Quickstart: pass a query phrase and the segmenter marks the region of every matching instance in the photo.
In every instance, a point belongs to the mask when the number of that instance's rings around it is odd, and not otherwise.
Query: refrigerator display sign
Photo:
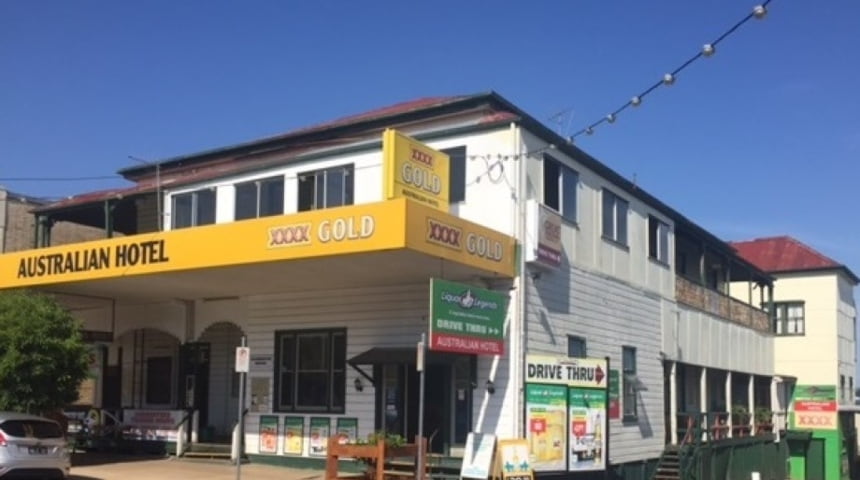
[[[568,395],[568,401],[570,429],[568,433],[570,437],[569,463],[568,471],[576,471],[604,470],[606,462],[606,445],[607,437],[605,429],[607,399],[606,390],[579,388],[569,388]]]
[[[566,465],[567,437],[566,433],[567,413],[567,387],[551,385],[526,384],[526,411],[527,437],[529,448],[529,459],[534,471],[551,471],[564,470]]]

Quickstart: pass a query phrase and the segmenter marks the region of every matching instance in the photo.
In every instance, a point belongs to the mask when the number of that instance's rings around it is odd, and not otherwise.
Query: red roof
[[[807,245],[789,236],[780,236],[728,243],[737,250],[739,255],[762,270],[769,273],[806,271],[830,269],[844,269],[848,275],[857,283],[859,279],[846,266],[837,262]]]

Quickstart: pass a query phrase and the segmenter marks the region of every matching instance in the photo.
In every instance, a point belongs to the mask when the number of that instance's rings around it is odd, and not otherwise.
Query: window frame
[[[634,421],[638,419],[638,408],[636,399],[637,369],[637,360],[636,362],[637,351],[636,347],[624,345],[622,348],[622,396],[621,400],[622,406],[622,415],[624,421]]]
[[[805,301],[799,300],[785,301],[773,302],[774,311],[772,315],[773,323],[771,327],[772,333],[777,336],[806,336],[805,321]],[[789,308],[789,307],[800,307],[802,316],[789,319],[788,315]],[[800,325],[800,331],[788,332],[788,327],[790,320]],[[765,303],[764,308],[766,311],[769,305]]]
[[[602,238],[621,247],[628,248],[629,242],[629,223],[628,219],[630,210],[630,206],[628,201],[607,188],[602,188],[601,209]],[[607,214],[611,209],[611,232],[607,232]],[[619,210],[619,206],[623,206],[623,215]],[[623,239],[622,236],[622,226],[623,228]]]
[[[648,215],[648,254],[650,259],[665,266],[670,266],[671,250],[670,234],[671,230],[669,224],[652,215]]]
[[[234,184],[234,220],[241,220],[280,215],[284,214],[285,204],[284,197],[285,185],[283,174],[274,176],[266,177],[238,183]],[[255,198],[254,205],[254,214],[246,216],[239,216],[240,203],[239,200],[239,189],[253,185]],[[269,212],[263,212],[264,189],[269,185],[280,185],[280,208],[276,208]]]
[[[351,163],[330,167],[301,172],[297,176],[298,181],[297,196],[297,211],[301,212],[340,207],[341,206],[353,205],[355,200],[355,165]],[[329,196],[328,192],[329,184],[329,173],[338,171],[343,172],[343,180],[341,188],[341,203],[329,205]],[[310,181],[313,181],[312,202],[310,205],[303,205],[303,193],[308,193],[301,187]],[[318,189],[319,175],[323,175],[323,191],[321,195]],[[321,197],[323,205],[318,205]]]
[[[585,337],[576,335],[567,335],[567,354],[569,358],[587,358],[587,341]],[[581,352],[577,354],[574,350],[576,350],[581,348]]]
[[[285,412],[323,414],[344,413],[346,405],[346,374],[347,330],[343,328],[324,329],[277,330],[274,335],[275,345],[273,412]],[[301,392],[300,371],[300,351],[299,338],[317,336],[326,335],[327,356],[326,354],[327,396],[326,405],[300,405]],[[284,338],[293,338],[291,369],[287,370],[291,375],[290,403],[282,401],[282,388],[284,369],[284,362],[282,358]],[[342,351],[336,351],[336,337],[342,337],[341,347]],[[335,404],[338,391],[338,386],[342,396],[340,405]],[[335,364],[339,357],[341,362],[339,366]]]
[[[171,197],[171,229],[178,229],[215,224],[217,219],[217,190],[213,187],[207,187],[190,191],[174,194]],[[200,196],[205,193],[212,195],[212,204],[211,221],[200,222],[201,207]],[[186,198],[190,198],[190,217],[187,225],[177,225],[178,213],[177,203]]]
[[[542,185],[543,189],[541,203],[551,209],[559,213],[562,219],[573,224],[578,224],[578,212],[579,204],[578,197],[579,173],[551,155],[544,154],[542,168]],[[556,199],[548,199],[548,182],[555,182]],[[558,170],[553,174],[549,168],[549,164]],[[556,178],[549,178],[551,176]]]
[[[447,155],[449,158],[449,204],[452,204],[465,202],[466,192],[467,146],[464,145],[438,150]]]

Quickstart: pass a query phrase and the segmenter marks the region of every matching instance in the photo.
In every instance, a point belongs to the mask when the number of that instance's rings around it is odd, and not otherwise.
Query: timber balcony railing
[[[753,329],[764,332],[770,332],[770,325],[767,312],[761,310],[721,293],[702,286],[679,275],[676,275],[676,298],[678,302]]]

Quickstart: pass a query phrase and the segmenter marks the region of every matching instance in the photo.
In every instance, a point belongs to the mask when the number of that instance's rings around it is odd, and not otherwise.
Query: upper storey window
[[[172,228],[176,229],[211,224],[215,223],[215,211],[216,201],[215,190],[211,188],[206,188],[190,192],[174,195],[172,199]]]
[[[304,211],[348,205],[352,205],[354,201],[354,165],[350,164],[331,168],[300,173],[298,177],[298,211]]]
[[[284,176],[278,176],[236,184],[235,189],[235,219],[237,220],[269,216],[280,215],[284,213]]]

